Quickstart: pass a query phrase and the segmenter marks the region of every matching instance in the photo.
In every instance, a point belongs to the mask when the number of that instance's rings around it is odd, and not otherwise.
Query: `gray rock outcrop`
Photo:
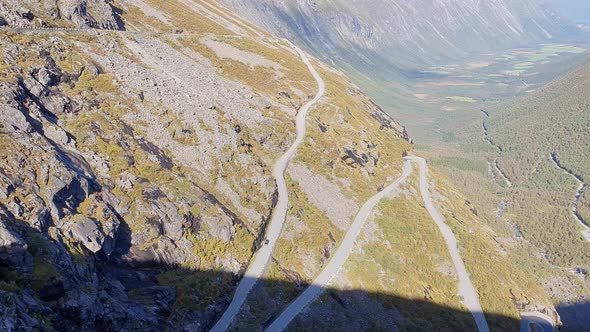
[[[122,28],[114,10],[111,1],[105,0],[27,0],[23,1],[11,0],[5,0],[0,5],[0,26],[31,27],[43,27],[52,26],[54,22],[45,20],[45,17],[49,17],[54,20],[58,20],[62,19],[79,28],[92,28],[117,30]]]
[[[31,258],[28,252],[27,253],[28,245],[21,235],[10,227],[11,224],[9,214],[0,206],[0,262],[16,268],[22,271],[31,269]]]
[[[59,11],[62,17],[80,27],[87,27],[107,29],[120,29],[119,25],[116,19],[112,8],[108,1],[100,0],[64,0],[59,2]]]
[[[27,133],[32,131],[32,128],[30,124],[23,113],[17,109],[9,106],[0,106],[0,116],[3,120],[3,128],[10,130],[20,130]]]
[[[63,233],[74,240],[77,241],[93,253],[96,253],[102,249],[106,237],[100,228],[97,221],[81,215],[72,216],[69,220],[64,221],[64,225],[60,227]]]

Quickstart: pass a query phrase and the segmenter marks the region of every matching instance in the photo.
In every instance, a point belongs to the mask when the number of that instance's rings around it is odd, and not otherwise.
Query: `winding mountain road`
[[[404,170],[402,176],[384,190],[373,197],[364,204],[336,253],[325,268],[311,285],[276,318],[266,331],[271,332],[278,332],[284,330],[292,320],[316,298],[317,298],[339,271],[350,254],[355,241],[369,214],[381,199],[398,187],[412,173],[411,162],[416,162],[420,168],[420,190],[427,210],[437,225],[445,240],[459,279],[459,294],[462,298],[464,304],[473,316],[479,332],[490,332],[480,304],[477,292],[472,284],[460,255],[456,239],[451,229],[444,221],[444,217],[438,212],[431,199],[428,182],[428,173],[426,161],[421,157],[404,157]]]
[[[428,174],[428,167],[425,159],[413,156],[404,158],[407,162],[410,160],[416,162],[420,168],[420,190],[427,210],[438,227],[445,240],[450,255],[455,267],[459,281],[459,294],[462,298],[464,304],[471,313],[475,320],[479,332],[488,332],[489,330],[483,311],[480,304],[477,292],[471,282],[463,261],[460,255],[456,239],[450,227],[445,223],[444,218],[439,212],[434,205],[429,191]]]
[[[318,86],[318,90],[316,96],[299,109],[296,119],[297,138],[289,149],[275,164],[273,174],[277,181],[278,193],[278,202],[273,212],[272,218],[267,230],[266,239],[270,242],[260,248],[238,286],[234,294],[232,301],[221,318],[216,324],[211,331],[216,332],[226,331],[240,310],[248,295],[255,284],[262,276],[266,269],[271,258],[285,222],[288,209],[288,194],[286,182],[284,176],[289,163],[304,140],[306,131],[306,118],[309,111],[325,94],[325,83],[311,63],[308,56],[301,50],[292,44],[290,45],[299,55],[317,82]]]
[[[391,193],[399,187],[407,178],[411,173],[412,169],[410,161],[405,161],[402,175],[390,185],[368,200],[361,208],[355,218],[353,223],[347,232],[342,242],[329,262],[311,285],[284,310],[265,331],[281,331],[285,329],[291,321],[315,299],[324,291],[331,281],[338,273],[351,254],[354,244],[361,230],[373,209],[383,198]]]
[[[393,183],[366,202],[360,210],[341,244],[328,264],[309,287],[281,313],[266,331],[281,331],[328,286],[331,281],[338,273],[348,258],[359,234],[373,208],[384,198],[400,186],[412,172],[411,160],[420,165],[420,189],[426,207],[445,239],[459,278],[459,293],[465,305],[472,313],[479,331],[484,332],[489,331],[476,291],[471,282],[458,250],[457,242],[452,231],[434,205],[430,196],[427,177],[428,172],[426,161],[418,157],[405,157],[403,174]],[[273,174],[277,180],[278,194],[278,201],[266,234],[269,244],[260,248],[239,285],[229,306],[211,331],[216,332],[226,331],[240,310],[252,288],[265,272],[283,228],[288,209],[288,195],[286,182],[284,177],[286,169],[305,137],[307,113],[325,95],[325,83],[304,52],[294,45],[289,43],[299,55],[310,71],[318,85],[318,91],[315,97],[299,109],[296,119],[297,136],[291,147],[275,164]],[[546,332],[554,330],[553,321],[547,316],[537,313],[521,313],[521,331],[533,331],[535,326]],[[93,32],[98,31],[113,31],[106,30],[67,28],[56,28],[0,27],[0,30],[29,31]],[[576,204],[574,204],[574,215],[585,228],[585,236],[590,242],[590,229],[577,217]],[[487,137],[487,130],[484,123],[484,139],[488,144],[494,145]],[[575,177],[575,175],[562,168],[556,160],[552,158],[556,166]],[[583,182],[578,193],[583,187]]]
[[[521,323],[520,332],[552,332],[555,330],[553,320],[549,317],[543,314],[536,312],[526,312],[521,314]]]

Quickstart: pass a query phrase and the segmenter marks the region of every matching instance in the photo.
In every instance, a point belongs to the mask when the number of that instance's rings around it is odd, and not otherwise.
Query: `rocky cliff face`
[[[88,27],[110,29],[117,29],[121,28],[116,13],[109,0],[31,0],[19,1],[8,0],[0,2],[0,26],[5,25],[15,25],[23,27],[44,27],[68,25],[76,27]]]

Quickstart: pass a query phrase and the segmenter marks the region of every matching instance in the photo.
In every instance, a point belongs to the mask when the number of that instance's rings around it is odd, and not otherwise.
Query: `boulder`
[[[57,83],[57,81],[56,76],[52,73],[46,68],[41,68],[36,75],[36,78],[39,82],[40,83],[45,86],[51,86]]]
[[[185,216],[180,214],[178,210],[178,207],[171,203],[165,203],[163,204],[159,204],[159,214],[163,221],[164,234],[173,240],[176,241],[180,239],[183,236],[185,228]]]
[[[61,128],[55,125],[49,125],[45,125],[43,129],[45,136],[57,144],[62,146],[71,145],[72,148],[74,144],[70,144],[71,142],[70,138],[66,132]]]
[[[12,260],[16,256],[21,255],[27,251],[27,245],[23,238],[8,228],[3,219],[0,223],[0,260],[5,261]]]
[[[22,18],[30,22],[31,21],[35,18],[35,15],[28,9],[24,8],[20,8],[17,12],[20,16]]]
[[[68,238],[72,239],[81,244],[86,248],[93,253],[96,253],[101,250],[105,241],[106,237],[102,230],[101,230],[97,221],[82,215],[78,214],[66,219],[63,224],[59,227]]]
[[[229,243],[232,239],[235,234],[235,228],[233,225],[233,221],[226,213],[221,213],[217,216],[213,216],[205,214],[199,217],[202,224],[206,225],[205,228],[209,230],[209,234],[214,237],[225,243]]]
[[[7,199],[13,193],[15,189],[22,185],[22,182],[19,178],[10,176],[4,172],[6,171],[0,168],[0,199]]]
[[[116,247],[116,242],[120,225],[120,222],[115,212],[108,204],[103,201],[103,197],[97,194],[90,197],[90,205],[86,212],[91,214],[98,221],[101,232],[105,235],[102,244],[102,252],[108,257],[112,254]]]
[[[39,196],[31,195],[27,198],[26,205],[29,211],[27,218],[28,224],[35,229],[40,232],[46,231],[50,224],[50,220],[51,218],[49,209],[46,208],[43,200]]]
[[[45,13],[55,19],[59,19],[60,18],[60,14],[59,9],[57,3],[59,1],[51,0],[44,0],[43,2],[43,6]]]
[[[98,77],[102,72],[102,70],[97,64],[93,63],[89,63],[85,65],[83,72],[88,75],[92,78],[94,79]]]
[[[146,248],[139,248],[144,245],[143,243],[139,246],[133,245],[123,259],[128,265],[136,268],[139,267],[163,267],[161,266],[173,267],[178,266],[186,262],[189,257],[195,262],[195,257],[190,257],[190,253],[182,252],[175,242],[165,236],[161,236],[152,240],[153,244]]]
[[[24,78],[23,83],[24,86],[30,95],[40,99],[47,95],[50,91],[42,84],[33,77],[32,76],[28,76]],[[28,107],[31,112],[32,108],[33,107],[39,110],[39,106],[35,104],[33,104]]]
[[[52,204],[50,206],[52,218],[58,220],[66,216],[74,214],[77,206],[87,198],[89,193],[89,184],[88,180],[82,177],[77,177],[74,173],[63,168],[58,165],[50,165],[53,171],[49,176],[48,186],[45,194]],[[72,161],[69,162],[73,165]]]
[[[116,29],[120,29],[114,13],[113,8],[109,5],[109,1],[101,0],[88,1],[84,0],[64,0],[59,2],[59,8],[63,18],[65,18],[79,27],[83,28],[88,27],[93,28]]]
[[[33,131],[32,127],[23,113],[17,109],[13,107],[5,105],[0,105],[0,123],[5,128],[13,130],[18,130],[23,131],[29,133]]]
[[[0,208],[0,261],[4,264],[20,270],[30,270],[31,257],[27,250],[28,248],[27,244],[23,237],[15,231],[9,226],[10,217]]]
[[[41,98],[44,106],[46,110],[56,116],[59,116],[65,113],[76,113],[77,109],[71,99],[61,94],[57,93],[51,93],[47,96]]]
[[[19,199],[16,199],[7,204],[7,206],[8,210],[16,217],[21,218],[23,215],[24,211],[22,206],[18,200]]]
[[[9,176],[1,169],[0,170],[0,199],[8,199],[8,198],[11,194],[21,183],[20,179],[16,179]]]
[[[101,252],[108,257],[112,254],[116,247],[116,242],[120,225],[120,221],[112,208],[105,203],[100,195],[93,195],[90,200],[90,206],[85,209],[85,213],[92,216],[92,218],[82,214],[77,214],[67,218],[58,226],[65,236],[81,244],[86,248],[93,253]]]

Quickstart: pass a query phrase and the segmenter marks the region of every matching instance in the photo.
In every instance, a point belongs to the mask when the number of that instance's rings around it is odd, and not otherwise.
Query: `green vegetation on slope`
[[[553,262],[562,266],[572,266],[578,264],[587,264],[590,258],[590,248],[581,237],[578,227],[571,213],[571,205],[578,185],[572,177],[557,168],[550,159],[551,153],[556,153],[561,163],[584,180],[590,178],[590,146],[582,142],[590,142],[590,100],[586,89],[590,81],[590,63],[587,63],[560,79],[539,90],[500,107],[498,112],[493,113],[488,123],[490,136],[500,149],[500,165],[515,187],[510,193],[512,203],[509,213],[511,218],[522,227],[525,236],[538,246],[546,249],[548,258]],[[583,208],[589,204],[585,195],[579,205]]]

